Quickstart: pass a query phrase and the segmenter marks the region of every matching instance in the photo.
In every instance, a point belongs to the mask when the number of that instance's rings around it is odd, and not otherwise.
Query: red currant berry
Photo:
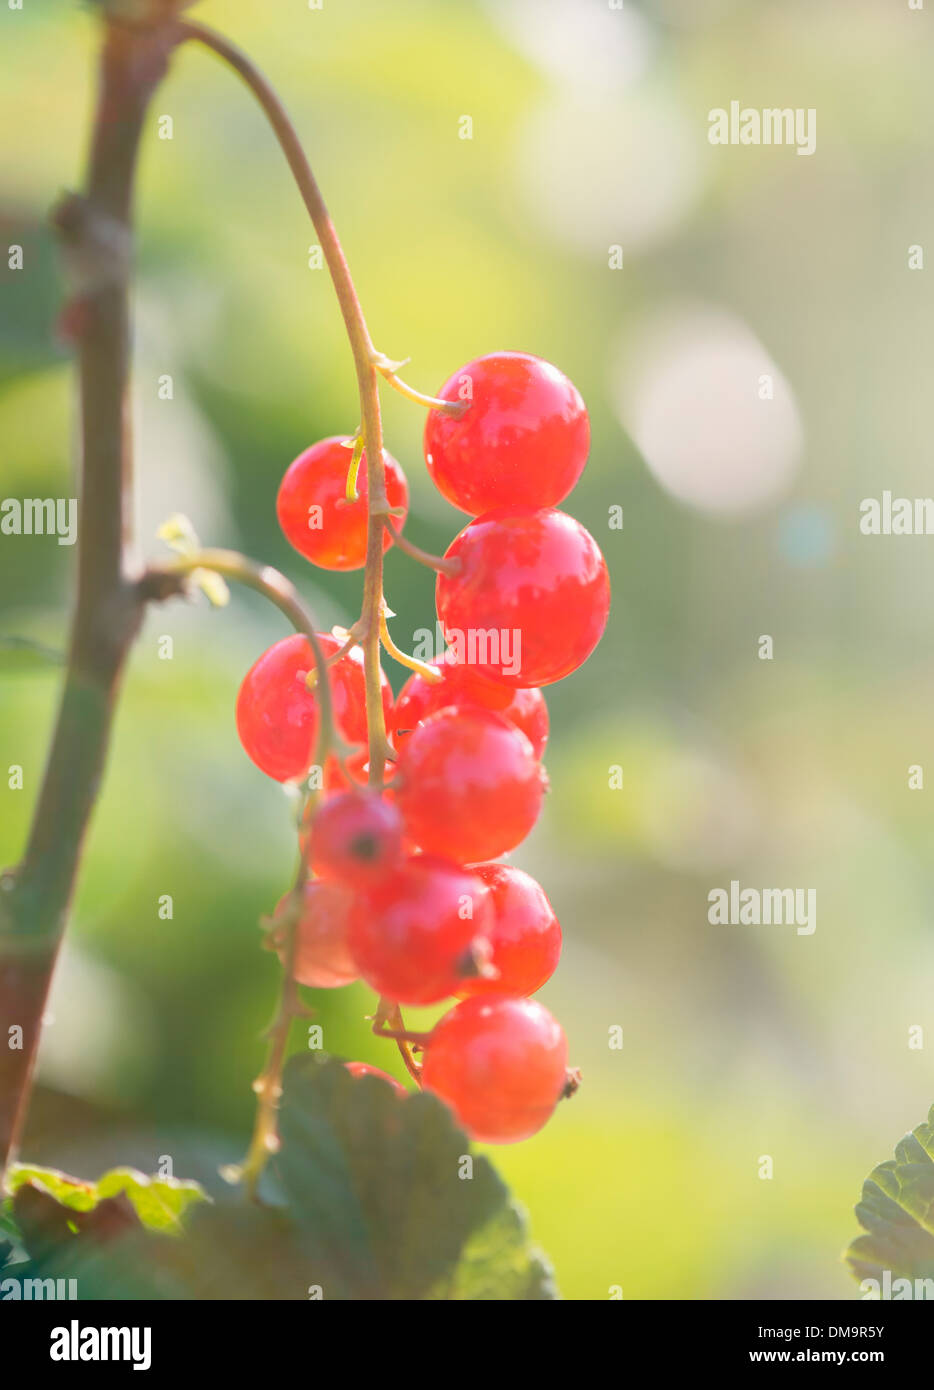
[[[357,479],[357,499],[351,502],[346,498],[346,485],[352,454],[344,436],[332,436],[318,442],[299,455],[285,473],[277,496],[277,516],[284,534],[295,549],[313,563],[326,569],[343,571],[361,568],[365,562],[368,515],[368,501],[365,452],[361,459]],[[390,508],[403,508],[403,516],[396,521],[401,526],[408,503],[407,483],[399,464],[384,450],[386,491]],[[388,531],[384,538],[384,550],[392,543]]]
[[[490,888],[493,917],[489,938],[492,951],[489,963],[496,975],[478,976],[463,983],[457,993],[463,998],[481,994],[503,994],[525,996],[532,994],[550,978],[558,964],[562,941],[561,928],[543,888],[529,875],[514,866],[499,864],[481,864],[473,867],[473,871]]]
[[[495,858],[518,845],[534,826],[541,808],[544,787],[542,771],[527,737],[500,715],[477,707],[455,706],[439,711],[421,723],[406,741],[397,764],[395,795],[408,837],[426,851],[464,864]]]
[[[445,556],[460,561],[458,573],[438,575],[436,594],[438,612],[448,643],[461,645],[481,673],[513,687],[545,686],[570,674],[585,661],[599,641],[607,621],[611,595],[605,561],[593,537],[573,518],[557,510],[516,507],[495,510],[475,519],[454,539]]]
[[[306,677],[315,670],[314,654],[306,638],[295,634],[274,644],[257,660],[244,679],[237,698],[236,721],[241,744],[254,763],[275,780],[286,781],[301,777],[307,770],[313,758],[319,723],[319,703],[313,688],[309,688]],[[337,728],[349,743],[365,743],[367,735],[363,654],[356,646],[329,669],[329,680]],[[342,645],[331,634],[317,634],[325,660],[336,653]],[[382,677],[384,712],[390,718],[392,698],[388,681]]]
[[[393,740],[397,750],[421,721],[438,710],[454,704],[478,706],[496,711],[520,728],[531,741],[536,758],[542,758],[549,731],[549,717],[544,697],[538,689],[514,689],[484,677],[468,667],[442,660],[431,663],[443,677],[441,681],[433,683],[417,672],[410,677],[401,690],[393,712]]]
[[[548,741],[549,729],[549,717],[547,705],[542,691],[536,687],[514,689],[513,699],[502,713],[526,735],[532,746],[536,758],[541,759]]]
[[[426,1044],[421,1078],[425,1088],[434,1092],[450,1106],[459,1122],[473,1139],[490,1143],[507,1143],[525,1139],[540,1130],[551,1116],[567,1085],[567,1042],[562,1028],[547,1010],[535,1000],[500,997],[466,999],[441,1018]]]
[[[318,701],[305,682],[308,672],[314,669],[314,657],[307,639],[297,635],[278,642],[261,656],[246,675],[239,691],[236,708],[236,723],[242,745],[253,762],[270,776],[282,781],[302,776],[312,759],[319,721]]]
[[[327,799],[316,813],[311,824],[308,860],[311,868],[320,878],[344,880],[353,885],[376,879],[401,859],[403,851],[402,821],[395,807],[378,796],[362,791],[349,791]]]
[[[358,1062],[349,1062],[344,1064],[345,1068],[353,1077],[358,1078],[364,1076],[373,1076],[389,1084],[399,1096],[406,1097],[409,1091],[396,1079],[386,1072],[371,1065]]]
[[[460,417],[433,410],[428,412],[424,440],[426,461],[433,480],[446,499],[465,512],[477,515],[502,505],[555,506],[573,489],[586,463],[590,437],[588,417],[582,398],[569,379],[554,366],[528,353],[498,352],[476,359],[460,369],[442,386],[439,396],[446,401],[469,401]]]
[[[416,854],[388,874],[356,894],[350,917],[348,940],[360,974],[381,996],[402,1004],[430,1004],[452,995],[466,977],[483,968],[490,950],[486,939],[491,922],[488,889],[474,875],[444,860]]]
[[[348,928],[352,894],[343,886],[337,883],[311,880],[304,885],[301,916],[297,925],[293,973],[298,983],[314,988],[333,988],[346,985],[358,979],[359,973],[348,945]],[[274,914],[274,920],[280,918],[289,907],[291,894],[280,899]]]

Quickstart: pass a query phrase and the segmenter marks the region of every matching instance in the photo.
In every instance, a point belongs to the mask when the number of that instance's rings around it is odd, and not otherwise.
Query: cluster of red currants
[[[395,700],[382,674],[383,717],[395,759],[386,763],[383,786],[369,789],[364,665],[360,647],[321,633],[336,729],[353,751],[345,759],[329,756],[322,771],[323,796],[302,836],[308,870],[294,956],[294,977],[304,985],[333,988],[361,978],[392,1004],[428,1005],[453,997],[460,1000],[424,1039],[419,1082],[446,1101],[472,1137],[489,1142],[518,1141],[541,1128],[568,1087],[567,1044],[561,1025],[531,995],[551,976],[559,958],[562,931],[544,891],[526,872],[498,860],[521,842],[538,819],[547,782],[541,761],[548,734],[548,714],[541,688],[580,667],[599,641],[609,614],[609,580],[598,544],[576,520],[555,508],[579,479],[589,451],[589,420],[579,392],[558,369],[526,353],[495,353],[470,363],[445,383],[440,398],[463,406],[457,413],[431,409],[425,431],[425,456],[431,477],[448,501],[474,517],[449,546],[437,579],[437,611],[449,650],[426,670],[415,670]],[[236,722],[245,751],[264,772],[283,782],[307,776],[321,722],[311,646],[303,636],[277,642],[252,666],[239,691]],[[365,564],[368,502],[363,459],[358,497],[348,501],[348,440],[335,436],[311,446],[289,466],[278,493],[278,517],[286,537],[301,554],[323,568],[349,570]],[[385,455],[386,494],[401,526],[409,494],[401,468]]]

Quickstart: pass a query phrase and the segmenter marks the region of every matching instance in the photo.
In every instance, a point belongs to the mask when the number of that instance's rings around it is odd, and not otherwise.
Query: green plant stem
[[[378,1036],[392,1037],[396,1042],[400,1056],[409,1074],[419,1087],[422,1087],[421,1070],[413,1055],[411,1044],[406,1033],[400,1005],[381,999],[373,1031]],[[383,1032],[387,1024],[391,1031]]]
[[[193,577],[200,570],[207,570],[258,592],[272,602],[307,640],[312,648],[317,676],[316,695],[321,711],[321,726],[314,757],[322,769],[329,752],[338,750],[340,741],[334,721],[330,683],[326,676],[328,662],[321,649],[313,619],[290,581],[274,568],[254,562],[238,552],[221,549],[202,549],[149,568],[140,583],[146,593],[166,597],[180,580]],[[300,853],[290,904],[285,914],[282,953],[282,981],[277,1012],[268,1031],[269,1048],[264,1067],[254,1084],[257,1102],[252,1139],[240,1173],[248,1195],[255,1199],[259,1180],[268,1157],[277,1150],[277,1117],[283,1070],[292,1023],[303,1012],[294,977],[296,938],[303,891],[308,874],[305,856]],[[318,799],[317,789],[308,794],[299,821],[307,825],[307,815]]]
[[[391,387],[407,399],[426,408],[457,418],[463,414],[467,407],[466,403],[456,401],[452,402],[439,397],[433,397],[421,392],[404,382],[397,374],[397,367],[405,364],[393,364],[380,353],[376,353],[373,360],[376,368]]]
[[[292,891],[292,900],[286,912],[286,923],[282,954],[282,978],[278,1008],[268,1032],[269,1048],[263,1070],[254,1083],[257,1104],[251,1141],[240,1171],[247,1195],[254,1201],[266,1161],[278,1148],[278,1111],[282,1090],[282,1077],[292,1023],[302,1013],[294,971],[298,927],[303,889],[307,874],[304,856],[300,855],[298,872]]]
[[[451,576],[456,575],[460,569],[460,561],[456,558],[447,558],[433,554],[419,547],[405,537],[400,526],[399,528],[388,519],[385,525],[393,539],[394,545],[401,551],[419,563],[440,573]]]
[[[150,97],[164,74],[173,41],[166,29],[132,29],[105,22],[96,110],[84,194],[65,197],[55,214],[75,295],[81,422],[80,500],[76,595],[63,693],[44,775],[21,863],[0,878],[0,1173],[14,1159],[24,1124],[50,981],[61,943],[85,837],[105,766],[114,706],[127,653],[138,630],[144,608],[129,552],[131,457],[128,427],[129,336],[129,280],[132,248],[131,207],[140,136]],[[12,1047],[8,1028],[21,1028],[21,1047]]]
[[[381,616],[380,632],[382,645],[390,656],[397,662],[406,668],[420,675],[430,684],[439,684],[443,678],[442,673],[432,666],[400,650],[393,640],[389,632],[387,618],[384,604]]]
[[[344,253],[320,190],[294,126],[275,90],[247,55],[221,35],[200,23],[184,22],[176,26],[179,39],[199,42],[219,57],[241,77],[260,104],[280,144],[318,236],[348,334],[357,376],[361,415],[361,430],[366,458],[369,511],[363,604],[358,629],[363,650],[369,749],[369,784],[378,789],[384,784],[384,762],[390,751],[385,727],[380,674],[380,608],[382,600],[383,553],[383,526],[392,513],[386,496],[382,430],[375,351]]]
[[[150,566],[138,582],[144,596],[165,598],[181,588],[175,581],[191,577],[197,570],[206,570],[258,592],[277,607],[299,633],[306,637],[312,650],[316,677],[316,696],[321,712],[321,733],[315,751],[316,762],[322,766],[328,753],[341,747],[334,720],[331,688],[325,674],[330,662],[323,654],[313,619],[294,585],[274,567],[253,561],[239,552],[216,548],[206,548]]]

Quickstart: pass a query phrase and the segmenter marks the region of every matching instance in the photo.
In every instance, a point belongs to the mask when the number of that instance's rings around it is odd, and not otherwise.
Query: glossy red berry
[[[389,1084],[397,1095],[404,1097],[408,1096],[408,1091],[398,1080],[379,1068],[359,1062],[349,1062],[344,1064],[347,1071],[356,1078],[367,1076],[373,1076]]]
[[[513,691],[513,698],[502,714],[519,728],[530,741],[535,755],[539,760],[543,757],[549,734],[549,717],[547,705],[542,691],[536,687],[518,688]]]
[[[540,812],[544,787],[542,770],[525,735],[501,715],[477,707],[453,706],[431,715],[415,729],[400,752],[394,786],[396,800],[409,838],[426,852],[441,855],[462,864],[496,858],[519,844],[534,826]]]
[[[308,863],[319,878],[344,880],[352,887],[376,879],[401,860],[403,852],[402,819],[393,805],[379,796],[363,791],[348,791],[328,798],[315,813],[308,838]]]
[[[497,996],[468,999],[457,1005],[438,1022],[426,1045],[421,1077],[424,1086],[443,1099],[472,1138],[488,1143],[507,1143],[525,1139],[540,1130],[550,1117],[567,1085],[567,1042],[561,1026],[538,1001]]]
[[[236,723],[242,745],[253,762],[270,776],[282,782],[299,778],[306,772],[313,758],[319,723],[319,704],[314,689],[308,686],[306,677],[315,670],[314,654],[306,638],[298,634],[278,641],[257,660],[244,679],[236,703]],[[336,726],[349,743],[365,743],[367,737],[363,656],[357,646],[328,669]],[[342,645],[331,634],[317,634],[325,660],[336,653]],[[382,676],[384,711],[390,718],[392,698],[388,681]]]
[[[362,977],[383,997],[402,1004],[431,1004],[452,995],[465,977],[483,968],[490,951],[486,939],[491,922],[488,888],[473,875],[451,863],[434,857],[415,855],[375,883],[355,894],[348,934],[350,948]]]
[[[317,988],[334,988],[352,983],[360,976],[348,945],[348,927],[352,896],[346,888],[338,883],[310,880],[303,886],[302,913],[297,926],[293,970],[294,977],[300,984]],[[290,905],[291,897],[287,895],[278,903],[273,920],[280,918]]]
[[[346,498],[346,484],[353,451],[346,444],[346,436],[332,436],[318,442],[298,456],[285,473],[277,496],[277,512],[279,523],[286,537],[296,550],[313,563],[326,569],[343,571],[361,568],[365,562],[368,515],[368,499],[365,452],[361,459],[356,484],[357,499],[351,502]],[[408,487],[399,463],[384,451],[386,491],[390,508],[402,508],[403,514],[395,523],[401,526],[408,503]],[[384,538],[384,550],[392,543],[388,531]]]
[[[531,741],[536,758],[542,758],[549,731],[549,717],[544,697],[539,689],[514,689],[479,674],[470,667],[441,660],[430,663],[442,676],[441,681],[433,683],[417,672],[412,675],[401,689],[393,713],[393,741],[398,750],[419,723],[437,710],[456,704],[474,705],[497,712],[521,729]]]
[[[573,518],[555,509],[517,507],[497,509],[475,519],[453,541],[445,556],[459,561],[458,573],[437,575],[437,610],[448,642],[466,652],[468,664],[476,665],[480,673],[514,687],[544,686],[568,675],[586,660],[603,634],[609,611],[610,589],[606,565],[594,538]]]
[[[468,402],[460,416],[429,410],[424,437],[425,456],[430,474],[442,494],[458,508],[475,516],[503,505],[554,506],[564,499],[575,485],[585,465],[589,448],[589,421],[582,398],[568,378],[554,366],[528,353],[494,352],[465,365],[445,383],[438,395],[444,400]]]
[[[457,993],[464,998],[476,995],[506,994],[514,996],[527,996],[539,989],[552,975],[559,961],[562,939],[559,922],[543,889],[529,874],[511,865],[499,864],[482,864],[473,867],[473,871],[490,888],[493,920],[489,935],[492,973],[465,981]]]

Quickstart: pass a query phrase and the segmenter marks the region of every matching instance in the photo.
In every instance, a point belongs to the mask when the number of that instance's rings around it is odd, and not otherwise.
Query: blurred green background
[[[376,343],[428,392],[475,354],[515,346],[552,359],[576,381],[592,411],[592,461],[567,507],[596,534],[611,567],[615,605],[604,642],[585,669],[549,692],[551,793],[541,826],[513,858],[544,882],[565,928],[564,964],[541,996],[564,1023],[585,1085],[537,1139],[496,1154],[570,1298],[754,1298],[849,1297],[857,1292],[839,1261],[863,1178],[934,1100],[929,789],[908,790],[910,764],[934,778],[934,563],[929,539],[861,536],[861,498],[930,493],[931,274],[907,267],[934,218],[930,14],[875,0],[683,0],[611,8],[604,0],[393,0],[276,0],[263,6],[228,0],[196,9],[252,52],[293,111],[345,245]],[[278,970],[256,931],[292,872],[291,804],[240,752],[232,710],[242,672],[284,629],[276,612],[239,593],[225,612],[178,604],[153,611],[133,656],[52,1007],[26,1155],[88,1174],[123,1160],[205,1179],[243,1152]],[[325,624],[353,620],[361,576],[313,573],[277,532],[273,498],[284,467],[312,440],[358,424],[352,365],[326,272],[307,268],[313,233],[272,138],[246,92],[209,54],[182,51],[150,114],[140,170],[135,386],[140,546],[156,554],[155,528],[172,511],[188,513],[204,541],[238,547],[292,575]],[[0,496],[73,496],[75,393],[72,365],[51,334],[62,286],[44,215],[61,188],[79,183],[93,91],[96,32],[88,11],[51,1],[0,14],[2,243],[25,245],[25,270],[0,269]],[[59,675],[6,664],[0,695],[0,864],[20,854],[53,720]],[[48,538],[0,538],[0,632],[63,647],[73,552]],[[440,550],[464,521],[435,494],[421,465],[421,411],[385,391],[386,442],[410,476],[412,539]],[[708,110],[740,103],[817,110],[817,151],[708,145]],[[710,926],[706,894],[734,878],[746,886],[816,888],[818,928]],[[372,996],[361,986],[317,997],[329,1050],[396,1070],[392,1048],[367,1032]],[[399,643],[434,621],[431,575],[391,554],[386,583]],[[24,768],[24,790],[6,788],[12,764]],[[925,1049],[908,1048],[911,1026],[926,1029]],[[760,635],[774,638],[774,659],[759,660]],[[161,375],[173,376],[174,400],[159,400]],[[161,636],[173,637],[174,659],[158,659]]]

